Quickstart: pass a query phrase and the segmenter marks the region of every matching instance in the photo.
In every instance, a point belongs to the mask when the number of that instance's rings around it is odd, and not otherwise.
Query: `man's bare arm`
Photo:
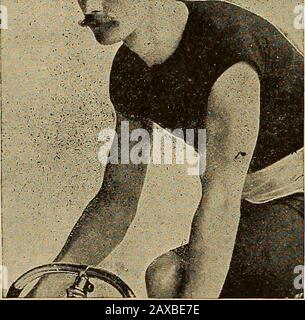
[[[109,163],[106,168],[102,187],[98,193],[86,208],[70,234],[62,250],[54,261],[58,262],[75,263],[89,265],[96,265],[108,256],[111,252],[123,239],[128,229],[136,214],[138,202],[140,197],[145,178],[147,166],[146,164],[113,164]],[[32,292],[30,296],[47,297],[55,297],[65,295],[65,287],[69,284],[71,280],[61,275],[57,276],[44,277]],[[150,126],[139,121],[129,121],[129,130],[140,128],[150,131]],[[121,130],[121,121],[128,121],[118,114],[117,119],[116,131],[119,137]],[[131,149],[136,142],[130,142]],[[114,143],[112,147],[117,147]]]
[[[233,66],[220,77],[214,86],[210,97],[207,120],[207,169],[202,180],[203,194],[200,206],[195,215],[191,231],[190,242],[189,262],[183,297],[191,298],[219,298],[231,261],[240,217],[240,207],[242,192],[247,173],[257,139],[259,124],[260,86],[258,75],[247,63],[240,63]]]
[[[143,164],[136,165],[131,163],[129,164],[111,164],[110,162],[107,166],[102,186],[95,198],[88,205],[83,214],[72,231],[63,249],[55,261],[82,263],[82,264],[95,265],[101,262],[123,239],[136,213],[138,203],[141,193],[146,173],[147,165]],[[144,124],[138,121],[129,121],[129,131],[140,128],[144,128]],[[120,123],[127,120],[118,115],[116,131],[119,136],[120,130]],[[130,142],[130,149],[134,146]]]

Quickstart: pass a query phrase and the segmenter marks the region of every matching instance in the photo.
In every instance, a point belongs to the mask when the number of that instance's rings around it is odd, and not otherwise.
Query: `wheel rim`
[[[121,278],[114,274],[106,270],[89,267],[85,265],[68,264],[60,263],[55,263],[51,264],[43,265],[42,266],[32,269],[24,274],[15,281],[11,286],[7,294],[7,298],[16,298],[20,296],[20,295],[27,285],[43,276],[53,274],[68,274],[77,276],[81,273],[85,273],[89,278],[97,279],[107,283],[117,290],[123,298],[135,298],[135,295],[131,289]]]

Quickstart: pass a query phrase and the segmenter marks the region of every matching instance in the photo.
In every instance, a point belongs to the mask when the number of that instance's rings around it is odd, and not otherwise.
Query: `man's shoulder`
[[[248,10],[244,7],[229,2],[223,1],[184,1],[185,4],[192,10],[194,10],[202,14],[211,16],[213,17],[222,16],[224,20],[228,19],[229,18],[233,15],[254,14],[254,13]]]
[[[195,11],[199,19],[205,27],[207,26],[213,30],[211,31],[227,33],[237,32],[242,29],[247,29],[247,31],[252,28],[258,29],[262,24],[266,23],[265,19],[250,11],[242,7],[228,2],[222,1],[190,1],[191,11]]]

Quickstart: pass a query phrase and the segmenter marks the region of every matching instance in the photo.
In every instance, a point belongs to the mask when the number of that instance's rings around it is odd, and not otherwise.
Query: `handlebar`
[[[93,291],[94,287],[89,281],[89,278],[97,279],[106,282],[117,290],[123,298],[135,298],[135,295],[128,285],[120,278],[114,274],[105,270],[93,268],[85,265],[81,265],[60,263],[53,263],[51,264],[43,265],[33,269],[25,273],[12,284],[7,294],[7,298],[16,298],[20,296],[25,287],[33,281],[45,275],[56,274],[68,274],[76,276],[75,282],[73,286],[67,289],[68,297],[87,297],[87,293]],[[77,290],[78,295],[74,294]]]

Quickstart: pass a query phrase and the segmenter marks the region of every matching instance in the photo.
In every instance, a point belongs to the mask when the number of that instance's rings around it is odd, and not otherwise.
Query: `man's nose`
[[[84,27],[95,27],[99,26],[100,23],[102,23],[102,14],[101,14],[97,12],[93,12],[89,14],[85,14],[85,18],[84,20],[79,22],[80,25]]]
[[[86,13],[85,15],[85,19],[87,20],[89,20],[94,21],[92,20],[98,21],[102,20],[103,14],[103,12],[101,11],[93,11],[89,13]]]
[[[103,15],[103,11],[101,10],[95,10],[91,11],[87,11],[83,14],[86,16],[91,16],[97,18],[97,19]]]
[[[84,10],[84,14],[103,14],[103,2],[100,0],[90,0],[86,2]]]

